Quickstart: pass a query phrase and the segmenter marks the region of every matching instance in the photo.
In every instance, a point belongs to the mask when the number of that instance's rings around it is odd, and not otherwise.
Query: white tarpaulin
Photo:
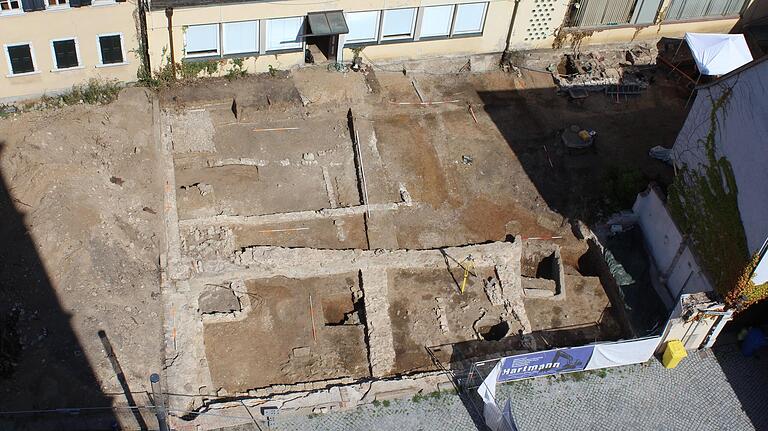
[[[650,338],[610,344],[601,344],[595,345],[591,358],[585,370],[590,370],[602,368],[634,364],[648,361],[653,355],[658,346],[661,341],[661,337]]]
[[[753,60],[743,34],[717,34],[695,33],[686,33],[685,38],[701,75],[722,75],[730,72]]]
[[[483,414],[486,425],[491,431],[515,431],[514,421],[512,420],[510,401],[508,399],[503,411],[499,409],[495,401],[496,386],[501,367],[503,361],[499,361],[486,378],[477,390],[484,403]]]
[[[578,368],[560,368],[560,362],[554,368],[545,366],[543,375],[556,374],[560,372],[571,372],[642,363],[650,360],[662,340],[661,336],[568,348],[525,354],[501,358],[481,384],[477,391],[484,404],[483,415],[486,424],[491,431],[516,431],[516,426],[513,419],[510,405],[508,400],[503,411],[497,407],[495,397],[497,383],[511,380],[508,377],[511,366],[515,373],[529,372],[531,368],[539,369],[541,364],[550,364],[554,361],[562,361],[571,358],[570,362],[586,355],[585,366]],[[553,368],[557,372],[550,373]]]

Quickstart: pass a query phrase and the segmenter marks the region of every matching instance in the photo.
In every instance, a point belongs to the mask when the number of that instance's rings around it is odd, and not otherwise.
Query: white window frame
[[[382,10],[368,10],[366,11],[359,11],[345,12],[345,19],[348,14],[357,13],[374,13],[376,14],[374,34],[373,38],[364,39],[350,40],[345,37],[345,44],[355,44],[374,43],[378,42],[382,17]]]
[[[270,21],[276,20],[293,19],[301,18],[303,21],[299,30],[301,35],[302,32],[303,34],[307,24],[306,21],[306,16],[292,16],[288,17],[279,17],[261,20],[264,22],[265,34],[265,45],[266,52],[295,51],[302,50],[304,46],[304,41],[302,37],[299,37],[297,42],[295,42],[290,46],[278,48],[274,48],[269,46],[270,41],[269,38],[269,25]]]
[[[91,6],[97,6],[95,7],[116,5],[117,4],[116,0],[92,0]]]
[[[108,67],[127,65],[128,64],[125,47],[124,36],[122,32],[112,33],[96,34],[96,46],[99,63],[95,67],[99,68]],[[106,37],[109,36],[119,36],[120,38],[121,49],[123,60],[124,61],[120,63],[116,63],[104,64],[101,50],[100,37]]]
[[[209,23],[207,24],[202,24],[188,25],[184,27],[183,37],[184,35],[183,44],[184,42],[183,50],[184,58],[190,58],[213,57],[220,57],[222,52],[221,35],[221,25],[218,23]],[[210,26],[214,24],[217,28],[216,39],[216,52],[214,53],[207,52],[201,53],[193,53],[191,54],[187,52],[187,45],[186,34],[189,28],[189,27],[204,26]]]
[[[418,14],[418,7],[406,7],[402,8],[387,9],[383,10],[381,14],[381,22],[379,26],[379,41],[383,42],[397,40],[407,40],[415,38],[415,27],[416,21]],[[402,10],[406,10],[404,9],[414,10],[412,21],[410,25],[410,32],[408,35],[404,35],[384,36],[384,29],[386,22],[387,12],[389,11]]]
[[[21,0],[18,0],[19,8],[17,9],[11,9],[3,11],[4,10],[0,9],[0,16],[8,16],[19,15],[24,14],[23,5]],[[8,0],[9,6],[10,8],[10,0]],[[9,45],[12,46],[16,46],[14,45]]]
[[[447,38],[451,37],[453,30],[454,23],[456,15],[457,8],[457,4],[444,4],[440,5],[434,5],[424,6],[420,9],[424,10],[421,12],[422,16],[421,26],[418,30],[419,32],[418,37],[421,39],[426,39]],[[437,7],[450,7],[451,9],[447,32],[445,34],[435,35],[426,35],[422,34],[424,25],[425,16],[427,9]]]
[[[35,53],[34,48],[31,41],[23,42],[7,44],[3,44],[3,49],[6,57],[6,61],[8,70],[6,77],[10,78],[12,77],[27,76],[36,74],[40,73],[37,65]],[[8,50],[9,47],[23,46],[24,45],[28,45],[30,50],[30,54],[32,61],[34,70],[31,72],[27,72],[15,74],[14,75],[11,60]]]
[[[234,56],[252,54],[257,54],[260,52],[261,40],[261,28],[262,24],[261,20],[247,20],[245,21],[239,21],[225,22],[221,23],[220,28],[221,47],[219,49],[221,56]],[[256,43],[255,50],[243,52],[234,52],[228,53],[226,45],[226,30],[227,24],[231,24],[246,23],[244,22],[252,23],[256,23]]]
[[[45,0],[45,10],[56,11],[70,8],[69,0],[65,0],[65,4],[58,4],[54,6],[52,6],[48,4],[48,0]]]
[[[53,67],[50,71],[64,71],[77,69],[81,69],[84,67],[82,61],[80,51],[79,42],[77,38],[73,36],[72,37],[68,37],[53,39],[49,41],[52,58]],[[55,50],[54,46],[54,42],[68,41],[70,40],[74,40],[77,60],[78,63],[77,66],[66,68],[59,68],[57,63]]]
[[[470,2],[466,3],[460,3],[455,6],[454,11],[453,21],[451,27],[451,37],[455,36],[474,35],[478,35],[483,33],[487,17],[489,6],[489,2]],[[480,25],[479,31],[474,31],[456,32],[455,27],[460,7],[464,5],[475,5],[478,4],[484,4],[483,16]]]

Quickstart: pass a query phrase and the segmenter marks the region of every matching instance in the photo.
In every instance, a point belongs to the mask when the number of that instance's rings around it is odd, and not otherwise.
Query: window
[[[468,4],[461,4],[457,5],[453,34],[463,34],[482,33],[486,12],[487,3],[470,3]]]
[[[22,9],[21,0],[0,0],[0,15],[19,13],[22,13]]]
[[[345,14],[349,32],[346,36],[345,42],[348,43],[375,42],[378,37],[380,11],[369,11],[365,12],[357,12]]]
[[[444,6],[424,7],[419,37],[431,37],[448,36],[450,33],[454,7],[453,5],[448,5]]]
[[[576,27],[588,27],[611,26],[626,24],[630,22],[632,11],[635,5],[635,0],[601,0],[597,1],[587,0],[580,0],[579,7],[574,9],[571,16],[569,26]],[[655,17],[655,10],[652,15]],[[648,5],[652,2],[646,2]],[[658,3],[655,8],[658,9]]]
[[[302,42],[300,39],[304,21],[304,17],[292,17],[294,18],[272,19],[266,21],[266,36],[267,34],[266,47],[267,50],[279,50],[300,49],[302,46]]]
[[[6,45],[6,55],[7,57],[9,70],[11,75],[17,75],[35,72],[36,69],[31,44],[19,44],[17,45]]]
[[[219,28],[218,24],[209,24],[207,25],[196,25],[186,27],[185,36],[185,53],[187,57],[195,57],[219,55]]]
[[[408,8],[406,9],[399,9],[385,10],[384,13],[381,36],[382,40],[403,39],[412,38],[416,15],[416,8]]]
[[[78,47],[75,39],[63,39],[59,40],[55,40],[51,41],[51,47],[54,60],[54,66],[56,70],[72,68],[79,66],[79,56]]]
[[[67,6],[67,0],[47,0],[47,4],[46,8],[49,9],[55,9],[65,7]]]
[[[259,51],[258,34],[259,34],[258,21],[250,21],[246,22],[223,23],[223,52],[225,55],[234,54],[255,53]]]
[[[99,48],[99,53],[101,65],[120,64],[124,63],[124,57],[122,49],[122,35],[118,34],[114,34],[110,35],[102,35],[98,36]]]
[[[676,0],[672,0],[667,10],[665,18],[666,21],[684,20],[707,17],[730,16],[734,16],[740,13],[746,2],[745,0],[692,0],[686,1]]]

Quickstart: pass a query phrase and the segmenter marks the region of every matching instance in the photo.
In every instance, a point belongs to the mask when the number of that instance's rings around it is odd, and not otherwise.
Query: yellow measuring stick
[[[467,281],[472,269],[474,268],[474,260],[470,254],[465,260],[466,264],[462,265],[464,272],[463,279],[460,288],[461,295],[464,293]]]

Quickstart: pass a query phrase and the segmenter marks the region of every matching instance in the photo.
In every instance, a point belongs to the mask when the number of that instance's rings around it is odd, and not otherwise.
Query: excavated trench
[[[478,331],[485,341],[498,341],[502,339],[509,333],[510,327],[507,321],[503,321],[491,326],[486,326],[478,328]]]

